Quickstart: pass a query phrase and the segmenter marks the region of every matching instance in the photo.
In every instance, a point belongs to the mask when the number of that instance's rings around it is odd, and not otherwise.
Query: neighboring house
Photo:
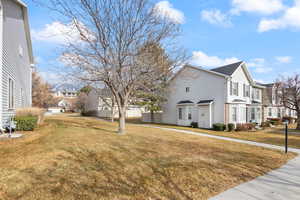
[[[199,127],[206,128],[212,128],[214,123],[222,123],[226,124],[231,123],[237,124],[251,122],[262,123],[262,90],[264,87],[256,84],[253,80],[244,62],[238,62],[229,65],[209,70],[188,65],[183,67],[169,82],[167,100],[162,106],[162,110],[161,123],[174,124],[185,126],[190,126],[192,122],[197,122]]]
[[[31,40],[27,9],[26,5],[21,0],[0,0],[0,67],[0,127],[8,126],[10,118],[14,115],[16,108],[26,107],[30,107],[32,102],[31,89],[32,91],[32,69],[34,61],[33,57]]]
[[[259,84],[261,85],[265,87],[265,88],[263,91],[263,120],[266,121],[269,119],[274,118],[292,117],[296,118],[297,116],[296,111],[294,111],[284,107],[282,104],[282,103],[278,94],[279,91],[277,90],[275,82],[270,84]]]
[[[54,88],[54,95],[55,97],[66,98],[76,98],[78,95],[78,89],[76,89],[73,85],[69,84],[63,84],[59,85],[56,85]]]
[[[78,89],[76,89],[73,85],[69,84],[61,84],[63,85],[58,85],[54,87],[54,97],[60,99],[57,105],[60,108],[64,111],[74,111],[75,106],[78,96]]]
[[[111,118],[113,115],[115,119],[119,117],[118,108],[117,104],[113,101],[112,95],[110,95],[110,92],[106,89],[92,89],[89,93],[87,98],[87,102],[85,108],[87,112],[92,111],[94,111],[96,116],[106,118]],[[126,118],[135,118],[142,117],[142,113],[144,112],[144,109],[140,106],[132,104],[129,104],[126,111]]]

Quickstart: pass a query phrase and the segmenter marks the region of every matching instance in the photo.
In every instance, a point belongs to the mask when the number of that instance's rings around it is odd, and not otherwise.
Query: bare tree
[[[109,89],[105,87],[97,90],[98,97],[100,98],[104,105],[105,106],[109,107],[109,108],[111,112],[110,114],[111,122],[114,122],[114,118],[117,112],[116,105],[115,97],[114,96]]]
[[[297,129],[300,130],[300,75],[298,74],[292,76],[286,77],[281,77],[277,82],[277,91],[278,95],[284,106],[285,107],[291,110],[292,110],[296,111],[297,115]]]
[[[176,67],[183,64],[184,52],[179,48],[174,47],[177,43],[176,38],[179,34],[180,30],[178,24],[170,19],[168,15],[159,15],[156,9],[149,0],[49,0],[47,6],[60,13],[68,24],[73,26],[80,36],[77,41],[70,40],[65,52],[63,53],[62,60],[67,64],[72,67],[73,73],[78,79],[95,83],[104,83],[110,90],[114,98],[118,108],[119,116],[119,134],[125,133],[125,124],[126,108],[131,98],[135,92],[146,79],[149,82],[155,81],[166,75]],[[153,59],[151,65],[143,59],[149,52],[141,50],[148,44],[158,44],[166,50],[166,55],[173,61],[168,70],[166,70],[159,74],[156,73],[160,62]]]

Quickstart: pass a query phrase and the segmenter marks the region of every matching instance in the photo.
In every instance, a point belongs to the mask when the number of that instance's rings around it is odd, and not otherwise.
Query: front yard
[[[213,135],[222,136],[232,138],[252,141],[276,145],[280,146],[284,146],[285,144],[285,137],[284,130],[285,132],[284,126],[281,126],[273,128],[269,128],[265,130],[251,131],[242,131],[238,132],[236,131],[230,132],[224,131],[214,131],[212,130],[195,128],[178,126],[174,125],[158,124],[150,124],[150,125],[176,129],[194,131],[194,132],[205,133]],[[289,147],[300,148],[300,132],[294,129],[296,125],[290,125],[289,130],[290,133],[288,137],[288,143]],[[141,123],[136,120],[135,119],[134,123]]]
[[[25,133],[24,137],[19,139],[0,141],[0,199],[24,199],[28,200],[41,199],[92,199],[117,200],[136,199],[140,200],[163,199],[206,199],[243,182],[250,180],[271,170],[279,167],[296,155],[292,154],[285,155],[281,152],[257,147],[212,139],[151,128],[146,128],[128,124],[128,135],[120,136],[115,134],[116,124],[95,119],[79,117],[74,115],[62,115],[48,118],[45,125],[34,132]]]

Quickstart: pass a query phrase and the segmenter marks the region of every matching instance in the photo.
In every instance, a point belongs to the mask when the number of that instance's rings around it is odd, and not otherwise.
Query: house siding
[[[16,108],[25,107],[31,106],[31,65],[29,57],[28,46],[25,30],[24,15],[22,7],[18,4],[13,1],[9,0],[2,0],[3,8],[3,41],[2,46],[3,50],[2,59],[2,78],[1,76],[2,84],[1,90],[2,94],[2,125],[7,124],[8,120],[14,113]],[[10,77],[14,82],[14,109],[9,109],[8,94],[8,83]],[[23,91],[23,96],[21,93],[21,88]]]
[[[226,78],[209,72],[188,67],[184,68],[169,84],[167,98],[166,96],[167,101],[163,105],[162,123],[171,124],[177,124],[178,116],[178,102],[186,100],[194,101],[194,105],[190,107],[192,107],[192,121],[198,122],[198,108],[196,104],[201,100],[214,100],[214,103],[212,105],[212,123],[224,123],[225,121],[224,115],[225,117],[224,109],[226,90]],[[190,87],[190,92],[186,92],[186,87]]]

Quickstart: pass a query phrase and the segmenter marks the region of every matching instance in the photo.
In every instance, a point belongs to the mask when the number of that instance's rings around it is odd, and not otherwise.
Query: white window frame
[[[179,108],[178,109],[178,118],[179,120],[183,120],[183,108],[181,107]]]
[[[278,118],[282,118],[282,115],[281,117],[282,113],[282,112],[280,108],[278,108],[277,111],[277,116]]]
[[[268,116],[271,117],[274,115],[272,114],[273,112],[272,108],[269,108],[268,111]]]
[[[251,108],[250,119],[251,120],[253,121],[254,120],[255,122],[256,118],[256,110],[253,106],[253,108]]]
[[[186,93],[189,93],[190,91],[190,87],[186,87]]]
[[[237,113],[238,115],[237,111],[237,107],[233,106],[231,109],[231,112],[232,122],[237,122]]]
[[[192,120],[192,107],[188,107],[188,120]]]
[[[239,96],[239,90],[238,92],[239,88],[239,84],[240,83],[231,81],[231,94],[237,96]]]

